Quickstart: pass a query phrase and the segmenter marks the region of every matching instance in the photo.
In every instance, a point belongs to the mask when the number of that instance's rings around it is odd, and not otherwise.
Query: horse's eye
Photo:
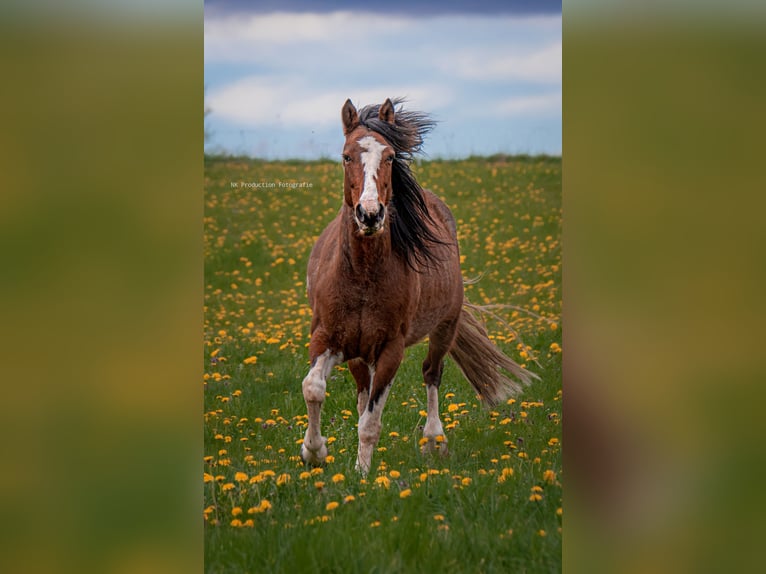
[[[349,155],[343,154],[342,158],[344,162],[344,163],[348,163],[351,161],[351,157]]]
[[[386,161],[389,163],[393,163],[395,156],[391,155],[392,156],[387,157]]]

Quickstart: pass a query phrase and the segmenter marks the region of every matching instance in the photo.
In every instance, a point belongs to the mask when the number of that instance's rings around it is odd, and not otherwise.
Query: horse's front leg
[[[306,464],[315,466],[323,464],[327,456],[326,438],[321,435],[321,409],[325,398],[326,380],[333,367],[343,361],[342,353],[334,353],[329,349],[316,348],[312,345],[310,352],[312,358],[311,367],[302,384],[303,395],[307,406],[308,418],[308,424],[301,450],[301,457]]]
[[[375,364],[369,368],[371,382],[367,404],[360,414],[358,430],[359,442],[356,469],[365,475],[370,471],[373,448],[377,445],[381,432],[381,424],[382,413],[395,375],[402,360],[404,351],[404,339],[400,338],[388,343],[382,351]]]

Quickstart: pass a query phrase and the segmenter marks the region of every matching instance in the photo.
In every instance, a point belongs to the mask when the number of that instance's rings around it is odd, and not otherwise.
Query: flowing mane
[[[384,137],[394,149],[396,154],[392,169],[392,186],[393,190],[390,231],[393,251],[403,258],[409,267],[418,271],[438,263],[441,259],[433,252],[432,245],[444,243],[429,229],[428,222],[433,222],[422,194],[422,190],[411,170],[410,163],[414,156],[421,151],[425,135],[437,124],[428,114],[414,111],[406,111],[400,108],[396,110],[394,124],[379,119],[380,104],[364,106],[359,112],[359,123]],[[394,106],[399,106],[404,102],[403,98],[392,99]]]

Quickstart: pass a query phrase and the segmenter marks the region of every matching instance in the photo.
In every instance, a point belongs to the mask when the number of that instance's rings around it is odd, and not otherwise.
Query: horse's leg
[[[381,417],[395,374],[402,360],[404,351],[404,339],[400,338],[388,343],[381,353],[374,368],[370,368],[370,377],[371,381],[368,401],[359,418],[358,434],[359,438],[358,455],[356,469],[365,475],[370,471],[373,448],[377,445],[381,431]]]
[[[357,408],[359,417],[361,417],[368,403],[371,378],[371,373],[370,369],[364,361],[360,359],[355,359],[348,362],[349,369],[357,384]]]
[[[448,454],[447,441],[439,415],[439,403],[438,392],[441,382],[445,357],[455,337],[458,321],[454,320],[440,325],[430,334],[428,352],[422,367],[423,377],[426,384],[427,394],[427,418],[423,433],[427,440],[422,447],[424,454],[436,449],[442,454]]]
[[[337,364],[341,362],[343,358],[341,353],[333,354],[330,349],[312,345],[310,352],[312,359],[311,367],[302,384],[303,395],[307,406],[308,418],[308,424],[301,450],[301,456],[306,464],[315,465],[323,464],[327,456],[326,438],[322,436],[320,427],[321,417],[321,409],[325,398],[326,380],[332,368]]]

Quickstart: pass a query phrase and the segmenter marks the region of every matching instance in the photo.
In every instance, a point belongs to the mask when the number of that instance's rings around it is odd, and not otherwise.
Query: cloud
[[[376,42],[385,38],[399,36],[418,24],[411,18],[347,12],[335,12],[326,14],[306,13],[276,13],[249,15],[235,15],[206,19],[205,26],[205,58],[209,61],[263,61],[288,46],[304,49],[332,46],[346,49],[351,55],[356,48],[353,44],[368,41],[372,37]]]
[[[550,115],[554,112],[561,112],[562,101],[561,92],[545,94],[510,98],[498,101],[492,107],[493,112],[500,116],[519,116]]]
[[[275,78],[249,77],[211,92],[207,98],[213,113],[232,122],[246,126],[283,125],[322,126],[340,121],[340,109],[348,97],[357,105],[365,105],[371,103],[382,103],[386,97],[405,95],[414,107],[427,102],[429,109],[436,109],[449,104],[451,97],[448,90],[439,86],[422,86],[411,87],[384,85],[373,87],[325,90],[319,90],[295,79],[280,80]]]
[[[526,53],[519,53],[510,48],[506,51],[500,51],[495,47],[469,51],[440,61],[443,67],[450,70],[457,76],[464,79],[477,80],[498,80],[503,81],[518,80],[531,82],[552,83],[560,83],[562,68],[562,42],[556,42],[541,49],[530,52],[526,49]]]

